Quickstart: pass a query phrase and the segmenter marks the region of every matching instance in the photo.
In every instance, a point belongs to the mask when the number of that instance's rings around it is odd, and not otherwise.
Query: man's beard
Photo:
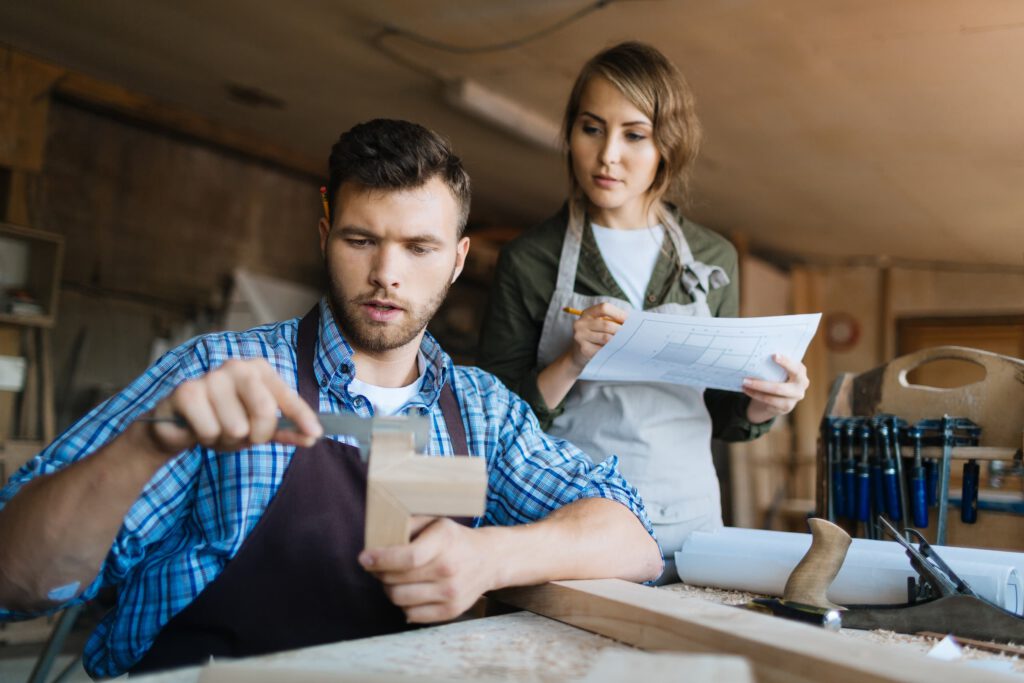
[[[418,309],[410,308],[408,302],[385,290],[377,290],[348,299],[334,278],[330,278],[330,304],[337,323],[345,338],[356,351],[375,353],[393,350],[409,344],[424,330],[444,300],[452,283],[450,276],[442,288],[429,300]],[[360,309],[362,304],[373,299],[386,299],[401,304],[404,319],[402,323],[381,323],[366,319],[365,312]]]

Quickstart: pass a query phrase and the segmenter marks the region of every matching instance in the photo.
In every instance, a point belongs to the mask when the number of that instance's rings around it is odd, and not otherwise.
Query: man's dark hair
[[[353,182],[370,190],[406,190],[418,188],[436,176],[440,177],[452,193],[459,206],[457,234],[462,235],[468,217],[471,193],[469,177],[447,140],[423,126],[403,120],[375,119],[357,125],[342,135],[332,148],[329,160],[328,198],[332,222],[335,216],[338,191],[342,183]]]

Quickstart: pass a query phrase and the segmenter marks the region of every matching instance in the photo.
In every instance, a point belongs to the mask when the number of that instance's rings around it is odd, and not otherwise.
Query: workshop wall
[[[221,305],[233,269],[238,267],[320,288],[322,268],[315,226],[320,214],[318,179],[306,177],[185,138],[57,100],[52,105],[44,168],[30,196],[31,226],[61,234],[66,239],[66,255],[54,343],[59,419],[61,427],[99,399],[123,386],[149,365],[152,340],[178,332],[189,321],[197,322],[196,333]]]
[[[223,307],[233,269],[240,268],[322,289],[325,284],[316,228],[320,215],[319,180],[184,137],[57,99],[50,110],[45,164],[30,192],[29,215],[31,226],[65,236],[66,254],[54,340],[58,425],[61,429],[99,401],[127,384],[149,365],[154,339],[202,333]],[[465,274],[453,288],[430,329],[459,362],[472,362],[498,244],[488,249],[486,240],[480,240]]]
[[[846,313],[856,324],[856,341],[847,348],[830,348],[828,353],[830,382],[841,372],[862,372],[891,359],[895,354],[895,323],[898,318],[936,316],[1007,316],[1024,314],[1024,273],[984,271],[923,266],[919,267],[894,266],[889,269],[888,284],[884,284],[883,269],[875,266],[844,266],[840,267],[821,267],[826,285],[824,295],[826,317],[822,333],[827,334],[828,316]]]

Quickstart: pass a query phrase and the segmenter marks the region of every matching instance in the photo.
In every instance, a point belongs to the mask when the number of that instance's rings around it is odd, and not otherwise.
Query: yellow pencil
[[[583,313],[583,311],[578,309],[566,306],[562,310],[566,313],[577,316],[581,316]],[[621,324],[625,321],[621,321],[609,316],[601,316],[601,319]]]
[[[330,222],[330,213],[328,200],[326,194],[327,190],[326,186],[320,186],[320,192],[324,214],[327,221]]]

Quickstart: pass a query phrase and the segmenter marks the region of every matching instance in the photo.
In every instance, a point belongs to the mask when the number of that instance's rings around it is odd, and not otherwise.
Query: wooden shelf
[[[1012,448],[986,447],[953,447],[951,451],[951,458],[955,460],[982,460],[987,461],[1008,460],[1014,460],[1020,450]],[[941,458],[943,454],[943,448],[933,446],[931,447],[923,447],[921,451],[922,457],[936,459]],[[905,457],[912,453],[912,449],[904,446],[902,454]]]
[[[55,321],[64,250],[63,236],[10,223],[0,223],[0,241],[24,244],[25,253],[24,262],[15,264],[4,264],[0,260],[0,267],[24,269],[23,281],[4,285],[9,288],[25,289],[42,309],[42,314],[18,314],[0,310],[0,324],[34,327],[52,327]]]

